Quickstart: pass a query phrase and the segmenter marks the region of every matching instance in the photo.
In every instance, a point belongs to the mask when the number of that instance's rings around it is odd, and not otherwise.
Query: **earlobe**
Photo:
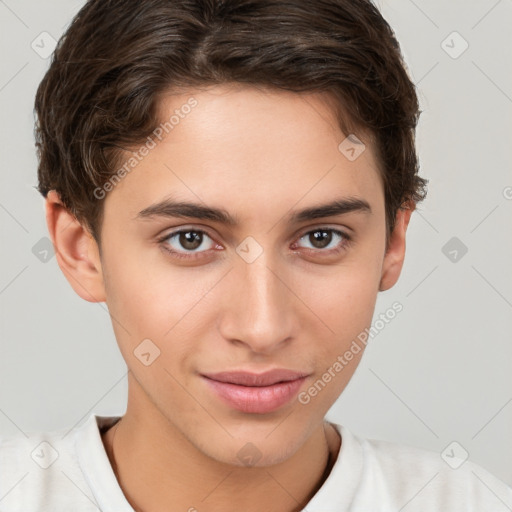
[[[85,300],[92,302],[102,302],[106,300],[101,263],[98,247],[96,242],[90,233],[64,206],[57,192],[53,190],[48,193],[45,204],[47,225],[55,251],[58,264],[66,278],[76,293]]]
[[[410,218],[415,206],[414,204],[408,204],[406,207],[397,211],[395,225],[390,237],[388,245],[383,262],[379,291],[384,291],[390,289],[398,280],[404,263],[406,244],[406,233]]]

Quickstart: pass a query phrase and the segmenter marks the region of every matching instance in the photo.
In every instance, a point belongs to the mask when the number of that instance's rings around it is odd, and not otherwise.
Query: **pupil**
[[[190,231],[192,232],[184,232],[180,233],[179,241],[182,246],[186,249],[192,250],[197,248],[201,245],[202,239],[202,235],[196,232]]]
[[[332,239],[332,233],[328,231],[322,230],[313,232],[310,236],[310,240],[312,243],[312,245],[318,248],[323,248],[328,246]]]

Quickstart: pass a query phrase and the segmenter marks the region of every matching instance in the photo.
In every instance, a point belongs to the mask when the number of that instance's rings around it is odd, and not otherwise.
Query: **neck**
[[[128,407],[127,412],[118,423],[103,435],[103,442],[120,486],[134,510],[138,512],[148,512],[171,509],[201,512],[207,508],[210,512],[246,511],[293,512],[302,510],[326,480],[338,455],[341,441],[334,427],[325,422],[319,425],[297,452],[283,462],[263,467],[241,467],[223,463],[206,456],[175,429],[154,421],[151,416],[141,418],[131,414]]]

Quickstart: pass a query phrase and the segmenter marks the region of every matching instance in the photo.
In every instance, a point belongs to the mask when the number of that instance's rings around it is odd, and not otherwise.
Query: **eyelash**
[[[157,239],[163,249],[174,257],[186,260],[192,260],[203,257],[202,254],[209,250],[194,253],[187,254],[170,249],[168,245],[165,243],[182,233],[188,233],[190,232],[199,233],[207,236],[213,240],[211,236],[205,231],[200,229],[184,228],[167,234],[159,239]],[[342,240],[335,249],[326,250],[320,249],[305,249],[310,253],[322,253],[328,255],[335,255],[347,249],[352,241],[352,238],[344,232],[334,228],[323,227],[319,227],[312,230],[307,231],[301,234],[298,239],[299,240],[312,233],[323,231],[329,232],[339,236],[343,239]]]

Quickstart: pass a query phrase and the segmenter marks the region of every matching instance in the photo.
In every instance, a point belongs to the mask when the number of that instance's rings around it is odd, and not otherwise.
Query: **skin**
[[[199,103],[105,198],[100,250],[91,235],[62,205],[56,192],[49,193],[46,204],[47,222],[60,267],[75,291],[86,300],[107,303],[117,341],[128,368],[128,405],[115,433],[115,463],[112,454],[112,428],[102,439],[123,491],[135,510],[260,511],[300,511],[323,484],[343,441],[323,418],[348,383],[358,365],[363,350],[306,406],[296,399],[270,414],[245,413],[232,409],[212,393],[198,373],[241,369],[259,373],[274,367],[305,371],[310,374],[299,391],[307,390],[343,354],[361,331],[370,326],[378,292],[391,288],[399,277],[405,254],[405,236],[413,206],[397,212],[395,227],[386,248],[384,190],[371,143],[357,159],[351,162],[337,147],[345,139],[324,96],[319,93],[295,93],[225,85],[163,98],[158,107],[163,120],[193,96]],[[210,220],[159,217],[138,219],[139,211],[169,196],[224,209],[238,218],[239,224],[230,227]],[[341,197],[359,198],[368,201],[372,212],[357,211],[290,225],[286,216],[295,210],[326,203]],[[201,247],[187,251],[200,256],[186,261],[164,251],[165,246],[187,255],[177,236],[161,243],[157,240],[181,227],[206,231]],[[334,234],[326,248],[316,245],[310,233],[319,228],[339,229],[352,237],[348,244]],[[160,356],[146,367],[133,352],[148,337],[160,350]],[[264,251],[250,264],[235,251],[248,235],[254,238]],[[253,467],[245,466],[236,454],[250,441],[262,456]]]

